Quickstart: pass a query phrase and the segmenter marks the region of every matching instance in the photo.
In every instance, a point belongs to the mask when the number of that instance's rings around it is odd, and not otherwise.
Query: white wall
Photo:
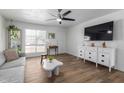
[[[66,34],[66,29],[65,28],[57,27],[53,26],[55,27],[51,26],[47,26],[35,24],[21,22],[15,21],[11,24],[17,25],[16,26],[22,30],[22,48],[24,53],[25,49],[25,30],[27,29],[31,29],[42,30],[47,31],[47,35],[50,31],[51,32],[55,33],[56,36],[54,37],[56,37],[54,41],[58,41],[59,51],[59,53],[65,53],[66,47],[65,49],[66,45],[65,46],[66,42],[65,44],[66,40],[65,42]],[[31,56],[38,56],[35,54],[33,55],[28,55]],[[8,20],[7,24],[9,25],[10,23]]]
[[[4,18],[1,16],[0,17],[0,52],[1,52],[6,49],[6,35],[5,22]]]
[[[114,40],[112,41],[108,41],[107,44],[108,47],[113,47],[117,48],[116,59],[116,68],[120,70],[124,71],[124,61],[123,63],[124,59],[124,10],[122,10],[120,11],[115,13],[109,14],[105,16],[101,17],[88,21],[84,23],[82,23],[73,27],[69,28],[67,34],[67,52],[70,54],[77,56],[78,54],[78,50],[80,46],[84,43],[88,45],[91,44],[91,41],[84,41],[84,27],[90,26],[106,22],[110,21],[114,21]],[[99,42],[97,41],[95,42],[97,46],[101,46],[101,43],[104,41]]]

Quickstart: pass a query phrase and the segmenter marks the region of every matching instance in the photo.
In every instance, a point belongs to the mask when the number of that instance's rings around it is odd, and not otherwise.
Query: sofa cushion
[[[4,51],[4,54],[6,58],[7,62],[14,60],[19,58],[18,54],[15,49],[8,49]]]
[[[1,52],[0,53],[0,66],[4,64],[6,59],[5,58],[4,54]]]
[[[25,57],[19,57],[21,58],[8,62],[7,62],[3,65],[0,67],[0,69],[4,69],[11,68],[19,66],[24,66],[25,64]]]
[[[20,67],[15,67],[13,68],[0,70],[0,83],[24,83],[24,66],[18,66]]]

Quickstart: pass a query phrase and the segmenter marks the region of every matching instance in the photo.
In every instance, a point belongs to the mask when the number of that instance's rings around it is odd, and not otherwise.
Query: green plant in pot
[[[19,54],[20,52],[21,54],[21,44],[19,43],[18,45],[18,42],[22,42],[20,41],[21,37],[20,39],[20,33],[21,29],[20,29],[14,25],[9,25],[7,29],[8,31],[9,36],[8,36],[10,41],[9,48],[15,48]],[[13,42],[17,42],[15,44],[11,43]]]
[[[54,58],[54,56],[48,56],[48,59],[50,63],[51,63]]]
[[[12,40],[15,40],[19,38],[18,35],[18,31],[19,31],[21,30],[14,25],[10,25],[8,28],[8,30],[10,34]]]

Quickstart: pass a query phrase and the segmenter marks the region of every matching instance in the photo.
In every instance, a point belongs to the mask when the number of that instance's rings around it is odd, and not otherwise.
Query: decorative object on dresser
[[[107,47],[105,42],[103,42],[102,45],[103,48],[106,48]]]
[[[94,47],[95,47],[95,43],[91,43],[91,46]]]
[[[109,48],[95,47],[86,46],[82,46],[79,50],[79,56],[78,54],[79,57],[84,59],[84,63],[86,59],[87,60],[95,63],[96,65],[97,68],[99,63],[100,64],[108,67],[109,67],[109,72],[111,72],[111,68],[115,66],[115,48]]]

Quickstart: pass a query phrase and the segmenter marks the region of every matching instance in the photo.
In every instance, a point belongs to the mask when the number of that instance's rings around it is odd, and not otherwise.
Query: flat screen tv
[[[97,25],[88,27],[85,28],[84,37],[85,40],[96,41],[109,41],[113,40],[113,23],[115,22],[112,21],[110,22],[109,22]]]

